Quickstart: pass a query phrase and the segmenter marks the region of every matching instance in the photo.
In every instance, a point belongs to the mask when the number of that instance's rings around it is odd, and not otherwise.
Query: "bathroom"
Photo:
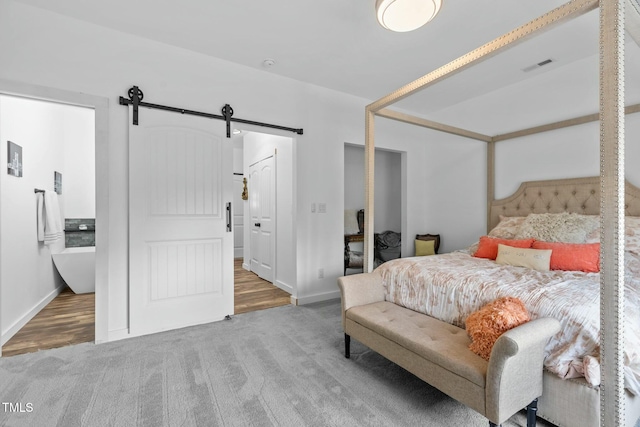
[[[88,319],[87,306],[94,310],[95,204],[95,118],[94,109],[5,95],[0,95],[0,159],[8,171],[0,171],[0,320],[3,355],[7,355],[5,344],[24,327],[38,318],[38,314],[61,297],[65,297],[64,306],[71,309],[63,316],[74,318],[74,306],[78,311],[78,318]],[[36,189],[49,191],[48,197],[58,199],[61,233],[56,240],[43,242],[38,232],[38,198],[45,196]],[[84,333],[83,340],[93,341],[93,329],[91,335]],[[56,328],[56,333],[65,335],[63,324]],[[64,342],[77,343],[76,338],[65,337]],[[72,258],[64,255],[72,251],[81,252]],[[78,271],[87,277],[79,279],[68,275],[77,275]],[[62,275],[77,292],[70,291]]]

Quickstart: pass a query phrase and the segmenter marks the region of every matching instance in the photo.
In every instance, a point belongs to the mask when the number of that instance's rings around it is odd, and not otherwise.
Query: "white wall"
[[[243,180],[244,176],[243,159],[243,135],[232,135],[233,145],[233,166],[234,180],[233,209],[234,243],[234,258],[244,258],[244,206],[245,202],[242,198],[242,194],[244,187]]]
[[[64,153],[65,165],[62,177],[65,213],[67,218],[95,218],[96,213],[95,202],[95,118],[93,109],[69,106],[65,109],[64,132]]]
[[[502,142],[496,144],[496,198],[506,198],[517,189],[519,182],[532,180],[596,176],[600,174],[599,122],[593,122],[587,124]],[[640,114],[626,115],[625,130],[625,163],[626,179],[636,186],[640,186],[640,170],[637,166],[640,159]],[[525,160],[527,167],[521,167]]]
[[[295,226],[293,221],[294,203],[293,147],[294,141],[291,137],[286,137],[254,132],[249,132],[244,137],[244,163],[243,170],[249,171],[250,165],[275,154],[276,186],[276,258],[274,285],[290,293],[293,293],[296,278],[295,245]],[[245,207],[244,252],[244,265],[249,266],[251,257],[250,230],[251,223],[250,219],[249,202],[248,200],[243,202]]]
[[[38,311],[38,307],[55,297],[64,284],[56,273],[50,253],[64,249],[64,240],[60,239],[49,247],[37,241],[36,198],[34,188],[53,190],[54,171],[64,171],[64,149],[65,131],[64,108],[56,104],[0,95],[0,164],[7,165],[7,140],[22,146],[23,166],[23,177],[10,176],[6,172],[6,166],[0,170],[0,236],[0,255],[2,259],[2,268],[0,272],[0,293],[2,336],[3,344]],[[64,215],[64,194],[58,199]]]
[[[375,183],[374,206],[375,213],[374,224],[374,231],[379,232],[390,230],[400,232],[402,220],[401,204],[402,200],[402,180],[401,153],[384,150],[376,149],[375,154]],[[364,208],[364,148],[347,144],[344,149],[345,163],[345,177],[344,181],[345,193],[345,209],[351,209],[358,210]]]

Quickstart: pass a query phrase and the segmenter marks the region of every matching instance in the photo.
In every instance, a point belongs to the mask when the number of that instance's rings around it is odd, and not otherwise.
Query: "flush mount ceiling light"
[[[405,32],[414,30],[422,26],[432,20],[437,14],[441,8],[442,0],[376,0],[376,7],[377,19],[382,26],[387,29],[398,32]]]

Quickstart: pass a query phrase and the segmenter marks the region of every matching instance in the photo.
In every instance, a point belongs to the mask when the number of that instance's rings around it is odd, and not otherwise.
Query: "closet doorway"
[[[375,205],[374,226],[374,236],[383,238],[388,237],[385,242],[388,243],[392,240],[389,232],[398,234],[400,238],[404,238],[406,218],[404,207],[406,203],[406,152],[375,148],[375,188],[374,201]],[[365,198],[364,167],[364,146],[345,143],[344,148],[344,202],[345,216],[364,208]],[[376,266],[392,257],[402,256],[400,247],[394,248],[385,247],[381,253],[381,246],[374,242],[374,265]],[[363,250],[362,239],[353,238],[349,239],[345,238],[345,254],[349,251],[362,254]],[[345,274],[354,274],[362,271],[362,267],[356,268],[348,267],[347,259],[345,255]],[[358,233],[357,228],[349,227],[345,218],[345,236]]]

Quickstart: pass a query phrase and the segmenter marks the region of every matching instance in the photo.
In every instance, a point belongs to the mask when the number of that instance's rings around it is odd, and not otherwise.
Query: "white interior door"
[[[251,271],[255,272],[258,276],[270,282],[274,282],[276,236],[275,231],[276,199],[276,187],[275,156],[271,156],[250,166],[249,175],[250,222],[250,263]]]
[[[233,232],[229,225],[231,212],[226,211],[232,199],[232,143],[224,137],[224,122],[165,111],[140,108],[140,124],[129,126],[129,147],[130,283],[130,334],[140,335],[219,320],[233,313]]]

